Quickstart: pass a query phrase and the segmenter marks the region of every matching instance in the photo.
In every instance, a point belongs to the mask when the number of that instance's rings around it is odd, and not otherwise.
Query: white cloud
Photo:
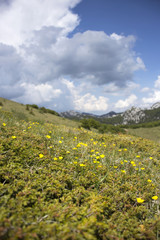
[[[136,101],[137,100],[137,96],[133,94],[131,95],[126,99],[124,100],[120,100],[115,104],[115,108],[119,109],[128,108],[128,107],[133,105]]]
[[[23,103],[27,104],[28,103],[42,104],[48,102],[49,102],[58,97],[62,94],[62,91],[60,89],[56,89],[52,86],[47,83],[45,84],[41,84],[37,85],[26,83],[22,83],[21,86],[25,91],[24,95],[23,96]],[[18,99],[21,100],[21,97]]]
[[[85,95],[78,98],[74,100],[75,110],[82,111],[91,112],[106,111],[108,108],[108,98],[102,97],[104,96],[94,97],[96,96],[89,94],[91,93],[89,93],[85,94]]]
[[[160,89],[159,91],[160,87],[160,74],[157,78],[157,79],[154,83],[154,88],[146,88],[142,89],[144,93],[144,91],[145,89],[147,93],[148,90],[148,96],[142,98],[143,105],[144,104],[148,106],[150,105],[148,104],[153,104],[157,102],[160,102]]]
[[[150,88],[146,87],[145,87],[141,89],[141,92],[146,92],[150,91]]]
[[[118,86],[114,84],[116,83],[110,83],[105,85],[104,88],[103,87],[105,93],[110,94],[115,96],[126,95],[127,95],[132,92],[136,89],[139,89],[140,87],[140,85],[136,83],[132,82],[128,81],[130,82],[127,82],[125,86],[121,85],[123,86]]]
[[[34,30],[39,30],[44,26],[48,27],[50,26],[59,27],[63,28],[63,32],[66,34],[74,29],[79,23],[79,19],[77,15],[72,13],[70,9],[80,2],[80,0],[47,0],[43,1],[37,0],[28,1],[24,0],[14,0],[11,5],[5,8],[0,5],[0,12],[1,16],[0,27],[0,42],[10,45],[18,46],[31,37]]]
[[[155,82],[154,87],[156,88],[160,88],[160,75],[159,75],[157,80]]]
[[[149,94],[149,97],[146,97],[142,98],[143,103],[145,104],[149,103],[147,104],[153,104],[157,102],[160,102],[160,90],[154,90],[153,92]]]
[[[90,93],[83,94],[83,90],[82,88],[83,84],[79,86],[75,87],[74,83],[68,80],[64,79],[63,78],[63,83],[66,85],[69,90],[71,94],[71,97],[73,104],[74,109],[78,111],[94,112],[98,112],[105,111],[108,109],[108,98],[101,96],[97,97]]]
[[[65,38],[61,41],[57,42],[55,45],[54,51],[58,57],[57,60],[59,67],[60,72],[73,78],[84,80],[87,79],[93,83],[100,85],[108,83],[113,82],[117,85],[125,85],[127,81],[133,81],[133,72],[139,69],[144,69],[144,64],[142,64],[142,60],[137,61],[135,57],[135,53],[131,49],[132,44],[135,40],[134,37],[129,36],[127,37],[122,37],[114,39],[113,37],[108,35],[103,32],[89,31],[85,31],[87,32],[75,34],[72,39]],[[89,77],[92,76],[92,78]]]

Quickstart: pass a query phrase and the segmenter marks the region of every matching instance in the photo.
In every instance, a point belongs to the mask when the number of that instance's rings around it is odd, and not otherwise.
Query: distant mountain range
[[[92,118],[103,123],[118,125],[123,124],[123,125],[130,124],[135,124],[149,122],[160,120],[160,102],[158,102],[154,104],[149,108],[144,109],[136,107],[132,107],[124,112],[118,113],[117,113],[113,111],[110,112],[102,115],[98,115],[87,113],[82,112],[82,113],[74,111],[68,111],[60,113],[60,116],[67,118],[76,120],[80,120],[86,118]]]

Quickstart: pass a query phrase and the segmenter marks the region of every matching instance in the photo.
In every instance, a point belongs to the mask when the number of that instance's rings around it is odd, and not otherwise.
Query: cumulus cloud
[[[127,84],[126,85],[122,87],[123,86],[118,86],[114,84],[116,83],[110,83],[104,86],[104,92],[108,94],[110,94],[116,96],[127,94],[127,95],[132,92],[134,91],[132,90],[139,89],[140,87],[140,85],[136,83],[129,81],[125,83]]]
[[[146,97],[142,98],[143,103],[146,104],[153,104],[157,102],[160,102],[160,90],[154,90],[153,92],[149,94],[149,97]]]
[[[25,59],[29,59],[28,71],[31,71],[31,74],[39,75],[40,71],[45,73],[46,78],[42,75],[36,79],[42,82],[47,80],[49,81],[60,77],[67,76],[72,79],[79,81],[90,82],[93,84],[102,85],[110,83],[114,84],[119,87],[125,87],[127,83],[133,81],[133,73],[137,70],[146,68],[139,59],[135,57],[135,54],[131,47],[135,40],[133,36],[129,36],[125,37],[114,34],[114,37],[103,32],[89,31],[75,34],[72,38],[64,37],[56,40],[53,36],[55,32],[60,34],[60,28],[48,28],[43,28],[35,33],[36,44],[32,44],[24,48]],[[49,39],[53,38],[52,43]],[[49,35],[43,33],[45,32]]]
[[[145,87],[141,89],[141,92],[146,92],[150,91],[150,88],[146,87]]]
[[[138,70],[144,70],[145,66],[141,58],[135,52],[133,48],[136,40],[134,36],[125,36],[114,33],[109,35],[101,31],[89,31],[75,34],[70,38],[68,34],[72,32],[80,22],[79,16],[71,11],[81,0],[49,0],[43,1],[35,0],[31,1],[21,0],[10,0],[6,1],[2,0],[0,6],[0,13],[1,17],[0,24],[0,79],[1,85],[0,92],[1,96],[12,99],[18,99],[23,102],[32,101],[36,103],[48,102],[59,105],[61,109],[66,107],[67,104],[77,110],[88,111],[106,111],[108,108],[108,98],[104,97],[102,93],[96,95],[93,90],[96,86],[100,89],[103,85],[103,93],[115,93],[121,89],[129,89],[134,86],[133,81],[134,72]],[[67,82],[63,81],[64,78],[71,79]],[[127,106],[127,99],[122,105]]]
[[[92,81],[95,84],[102,85],[107,83],[114,82],[116,85],[123,86],[125,85],[127,81],[133,81],[133,72],[139,69],[144,69],[144,64],[142,64],[142,60],[140,61],[135,58],[134,53],[131,49],[132,44],[135,40],[133,36],[123,37],[125,36],[120,36],[116,38],[111,35],[109,36],[103,32],[89,31],[84,32],[76,34],[70,39],[65,38],[59,42],[55,46],[55,51],[58,57],[57,62],[59,65],[60,72],[73,78],[76,79]]]
[[[155,82],[154,87],[156,88],[160,88],[160,75],[159,75],[157,80]]]
[[[0,96],[8,98],[12,98],[16,96],[20,96],[24,94],[24,90],[23,87],[19,86],[19,84],[21,81],[24,63],[23,65],[23,59],[19,56],[14,48],[15,47],[5,45],[5,44],[0,43],[0,85],[1,83],[0,92]]]
[[[160,74],[157,78],[157,79],[154,83],[154,88],[146,88],[142,89],[144,91],[146,89],[146,93],[148,89],[148,96],[142,98],[143,105],[144,104],[148,106],[150,105],[148,104],[153,104],[157,102],[160,102],[160,89],[159,91],[160,87]]]
[[[80,0],[48,0],[44,1],[34,0],[30,1],[22,0],[13,0],[11,5],[4,9],[0,6],[1,21],[0,22],[0,42],[10,45],[18,46],[23,43],[32,36],[33,30],[39,30],[43,27],[47,27],[51,26],[63,28],[63,32],[66,34],[73,30],[79,23],[79,19],[78,15],[72,13],[70,9],[80,2]]]
[[[120,100],[115,104],[115,108],[120,109],[127,108],[135,104],[136,100],[137,100],[137,96],[133,94],[129,96],[129,97],[124,100]]]
[[[97,97],[93,95],[92,95],[89,93],[85,94],[85,95],[78,98],[74,100],[75,108],[76,110],[83,111],[91,112],[106,111],[108,108],[108,99],[102,96]]]
[[[62,93],[63,92],[59,89],[52,88],[54,87],[48,84],[49,83],[36,85],[32,84],[22,83],[21,86],[22,87],[25,89],[25,93],[23,97],[23,103],[25,100],[25,103],[30,103],[30,101],[33,102],[33,98],[36,104],[42,104],[44,102],[49,102],[53,100],[55,98],[59,97]]]
[[[78,111],[94,112],[98,112],[105,111],[108,109],[108,98],[101,96],[97,97],[90,93],[83,94],[81,86],[79,86],[75,87],[74,83],[68,80],[64,79],[63,82],[68,88],[71,94],[71,96],[73,104],[74,109]]]

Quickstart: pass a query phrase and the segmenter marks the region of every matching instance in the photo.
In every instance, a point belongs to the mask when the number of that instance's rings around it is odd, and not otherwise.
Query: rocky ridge
[[[71,119],[80,120],[86,118],[93,118],[98,121],[100,121],[104,123],[107,123],[116,125],[123,124],[123,125],[130,124],[135,124],[147,122],[151,121],[155,121],[160,119],[160,102],[158,102],[154,104],[149,108],[143,109],[138,107],[134,107],[134,106],[124,112],[120,113],[115,113],[117,112],[112,111],[106,114],[100,115],[96,115],[88,113],[83,113],[74,111],[70,111],[62,112],[60,115],[63,117]]]

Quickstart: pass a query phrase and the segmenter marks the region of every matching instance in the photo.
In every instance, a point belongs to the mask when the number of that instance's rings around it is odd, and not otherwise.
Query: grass
[[[28,240],[32,239],[59,240],[96,240],[117,239],[128,240],[134,239],[143,240],[147,239],[156,240],[160,239],[160,209],[159,205],[160,193],[160,158],[159,145],[149,140],[133,136],[120,134],[98,134],[94,132],[67,125],[60,125],[60,120],[40,123],[33,121],[27,121],[13,117],[13,113],[7,112],[4,103],[0,111],[0,239],[5,240],[19,239]],[[39,115],[35,112],[34,117]],[[22,105],[23,110],[26,107]],[[16,110],[20,112],[20,108]]]
[[[29,107],[30,109],[28,112],[27,107],[27,106],[16,102],[5,99],[0,97],[0,103],[2,103],[2,106],[0,106],[3,111],[7,111],[12,113],[12,116],[18,119],[19,120],[31,121],[35,121],[43,123],[48,122],[53,123],[57,125],[64,125],[74,127],[78,127],[78,123],[74,121],[69,120],[52,114],[46,113],[42,113],[37,109]]]
[[[160,143],[160,127],[154,127],[150,128],[143,128],[131,129],[127,129],[129,134],[140,137],[152,140],[158,143]]]

